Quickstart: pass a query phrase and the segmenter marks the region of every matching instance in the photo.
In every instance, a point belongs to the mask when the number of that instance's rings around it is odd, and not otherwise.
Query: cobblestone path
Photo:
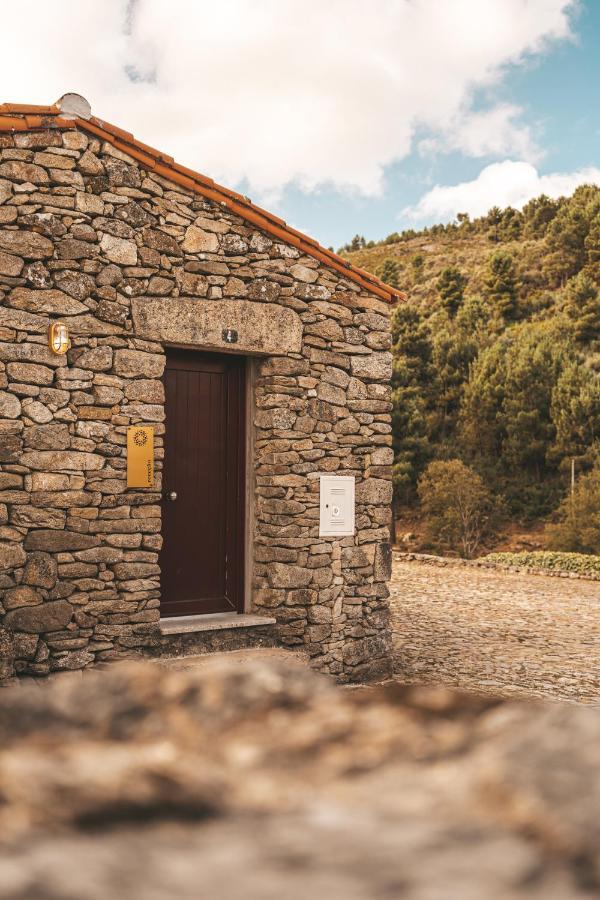
[[[404,682],[441,683],[508,696],[539,697],[600,704],[600,582],[549,577],[449,565],[441,566],[395,559],[391,583],[396,675]]]

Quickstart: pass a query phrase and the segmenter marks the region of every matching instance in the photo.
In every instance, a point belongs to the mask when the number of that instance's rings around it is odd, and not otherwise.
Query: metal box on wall
[[[355,476],[342,476],[320,475],[320,519],[319,536],[350,536],[354,534],[355,528]]]

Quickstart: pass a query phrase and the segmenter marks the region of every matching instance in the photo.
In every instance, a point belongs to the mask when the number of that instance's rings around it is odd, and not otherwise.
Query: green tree
[[[585,247],[587,268],[589,275],[596,283],[600,283],[600,214],[598,214],[592,220],[584,242]]]
[[[472,338],[479,351],[489,345],[505,326],[503,319],[495,313],[487,300],[479,296],[467,296],[460,308],[455,319],[456,324],[461,330]]]
[[[518,283],[515,271],[513,257],[505,251],[498,250],[490,256],[488,264],[488,274],[485,280],[485,295],[493,307],[508,321],[515,320],[518,316]]]
[[[595,350],[600,343],[600,292],[596,284],[582,271],[568,282],[565,293],[566,297],[565,308],[569,317],[572,321],[575,340],[581,345],[589,345]]]
[[[395,309],[392,320],[393,362],[392,385],[392,418],[394,461],[393,473],[395,502],[409,502],[413,496],[417,478],[430,455],[430,449],[427,431],[426,406],[424,386],[429,382],[431,349],[429,331],[418,312],[407,304],[400,304]]]
[[[447,266],[441,273],[436,285],[437,290],[443,305],[450,317],[454,317],[462,303],[464,299],[464,290],[468,280],[460,271],[456,266]]]
[[[427,539],[438,549],[457,551],[465,558],[471,558],[480,546],[483,540],[492,533],[496,524],[494,501],[481,476],[458,459],[445,461],[437,460],[429,464],[419,481],[418,490],[421,508],[426,518]]]
[[[568,465],[573,458],[588,465],[594,458],[600,439],[600,374],[586,365],[585,358],[574,353],[566,361],[552,392],[551,407],[551,416],[556,432],[554,443],[547,457],[560,465],[565,463]]]
[[[414,278],[418,281],[421,277],[423,273],[424,263],[424,258],[422,254],[418,253],[413,256],[411,260],[411,264],[413,271]]]
[[[457,213],[456,218],[458,223],[462,230],[469,231],[471,223],[469,214],[465,212],[463,213]]]
[[[430,441],[437,445],[438,453],[442,455],[454,444],[456,428],[465,384],[468,378],[470,366],[477,355],[479,347],[476,340],[470,332],[458,326],[456,322],[439,315],[432,323],[430,343],[431,347],[430,373],[427,381],[422,388],[426,401],[428,433]]]
[[[545,270],[554,286],[564,285],[567,280],[578,273],[586,261],[586,239],[588,235],[591,219],[587,204],[591,199],[589,195],[579,189],[568,203],[563,204],[548,228],[545,241],[547,253],[545,263]]]
[[[524,223],[524,236],[538,238],[544,236],[550,223],[556,215],[559,207],[559,202],[550,199],[545,195],[541,195],[531,200],[524,206],[522,211]]]
[[[384,261],[376,270],[375,274],[384,282],[394,288],[399,289],[400,287],[400,269],[397,261],[388,257]]]
[[[511,207],[507,207],[503,212],[498,227],[498,235],[500,240],[505,241],[517,240],[521,236],[523,225],[523,216],[519,211]]]
[[[548,528],[550,548],[561,551],[600,554],[600,465],[596,465],[592,471],[580,477],[576,484],[574,493],[563,500],[558,511],[558,523]]]
[[[473,366],[465,389],[460,418],[460,438],[465,450],[481,470],[487,472],[497,489],[506,493],[515,510],[531,515],[547,510],[557,490],[556,476],[560,458],[555,451],[557,429],[553,409],[553,395],[560,376],[576,352],[562,323],[522,323],[509,329],[480,354]]]

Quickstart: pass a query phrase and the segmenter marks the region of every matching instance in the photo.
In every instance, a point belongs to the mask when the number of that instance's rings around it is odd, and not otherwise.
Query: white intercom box
[[[320,521],[319,536],[346,536],[354,534],[355,526],[355,476],[342,476],[320,475]]]

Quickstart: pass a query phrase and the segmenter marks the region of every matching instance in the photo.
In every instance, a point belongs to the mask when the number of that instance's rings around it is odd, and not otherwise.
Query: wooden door
[[[161,616],[176,616],[209,613],[243,611],[243,581],[245,482],[245,360],[241,357],[174,350],[167,350],[167,362],[164,377],[166,413],[165,452],[162,501],[163,545],[160,557],[162,598]]]

